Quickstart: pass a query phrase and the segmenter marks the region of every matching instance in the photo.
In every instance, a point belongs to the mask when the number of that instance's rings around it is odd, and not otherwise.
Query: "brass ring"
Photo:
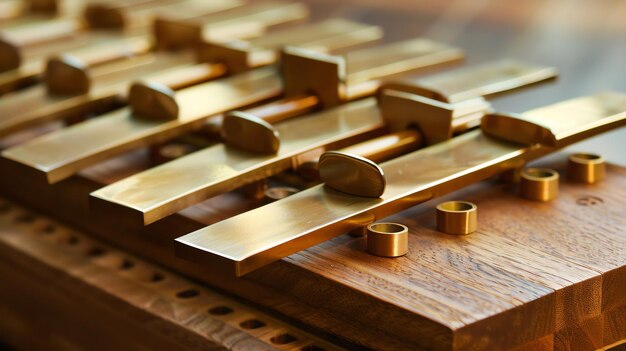
[[[573,181],[590,184],[598,182],[605,178],[606,168],[605,161],[603,157],[599,155],[586,153],[576,153],[569,156],[568,161],[568,175]]]
[[[477,206],[471,202],[461,201],[450,201],[439,204],[436,208],[437,214],[437,227],[439,231],[449,234],[462,235],[473,233],[477,228]]]
[[[401,224],[386,222],[382,223],[373,223],[367,226],[367,250],[372,254],[384,257],[397,257],[405,255],[408,251],[408,228]]]
[[[523,171],[521,175],[521,184],[520,188],[521,196],[527,199],[535,201],[543,201],[541,202],[549,201],[557,197],[558,193],[559,174],[555,170],[544,168],[528,168]]]

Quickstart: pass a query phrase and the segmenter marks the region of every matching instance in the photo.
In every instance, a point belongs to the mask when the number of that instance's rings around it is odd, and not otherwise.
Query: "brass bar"
[[[0,35],[0,71],[15,71],[11,76],[0,77],[0,87],[16,84],[16,80],[23,80],[37,76],[43,69],[45,60],[50,56],[70,51],[74,54],[83,56],[86,61],[88,52],[93,51],[91,57],[92,61],[103,53],[101,47],[108,45],[113,49],[114,45],[113,41],[131,37],[138,41],[140,36],[147,46],[152,47],[152,43],[149,34],[150,25],[156,16],[167,16],[174,8],[178,18],[193,18],[202,15],[206,16],[242,5],[241,0],[223,0],[207,2],[197,0],[169,1],[114,1],[105,3],[91,4],[86,11],[86,16],[96,18],[109,24],[103,25],[91,24],[95,31],[85,31],[73,33],[72,40],[57,40],[42,42],[35,45],[26,45],[10,38],[4,38]],[[39,27],[35,26],[29,31],[20,28],[19,32],[34,33],[32,36],[38,37]],[[103,63],[111,59],[110,54],[108,60],[101,59],[97,61]],[[26,70],[19,69],[23,66],[29,66]]]
[[[103,116],[64,129],[60,132],[45,135],[33,141],[5,150],[3,156],[30,167],[47,182],[54,183],[71,175],[85,167],[110,157],[138,147],[165,140],[201,126],[208,117],[266,100],[279,95],[281,86],[280,80],[272,66],[255,70],[235,76],[181,90],[176,96],[188,107],[181,109],[181,118],[170,121],[151,121],[135,118],[128,108],[115,111]]]
[[[159,174],[151,170],[129,177],[127,182],[116,183],[102,189],[94,194],[116,194],[109,197],[101,196],[103,201],[109,199],[113,202],[107,206],[111,208],[117,206],[120,213],[127,212],[129,217],[136,218],[143,216],[143,223],[148,224],[166,215],[174,213],[194,203],[208,195],[213,196],[227,187],[225,183],[231,182],[227,189],[241,185],[242,180],[255,180],[251,177],[244,176],[261,172],[267,177],[287,169],[274,166],[283,162],[282,149],[291,149],[292,134],[301,135],[306,132],[299,128],[309,128],[305,121],[300,127],[297,120],[283,122],[277,125],[273,135],[280,135],[280,147],[275,158],[271,159],[263,158],[264,162],[251,163],[248,169],[239,174],[225,176],[221,173],[214,172],[212,167],[203,168],[199,169],[197,179],[205,181],[204,185],[200,186],[195,182],[189,181],[190,173],[182,173],[178,176],[178,168],[184,161],[179,160],[158,166],[159,172],[170,174],[169,181],[176,184],[176,193],[151,191],[148,183],[157,180],[148,174]],[[403,151],[407,151],[417,143],[417,137],[413,136],[414,140],[406,139],[407,144],[392,147],[385,143],[376,144],[376,140],[367,146],[372,156],[379,157],[392,157]],[[310,144],[309,149],[292,156],[294,164],[298,165],[308,161],[314,160],[324,151],[331,148],[326,147],[322,151],[318,144]],[[144,197],[149,197],[154,200],[148,208],[136,204],[135,200],[142,191],[146,192]],[[250,126],[246,124],[246,128],[235,128],[251,131],[249,138],[251,143],[259,144],[261,134]],[[448,122],[453,130],[459,131],[467,126],[466,122],[456,125],[452,122]],[[200,162],[208,157],[197,157],[193,154],[184,157]],[[216,180],[207,181],[206,172],[216,174]],[[243,148],[239,142],[236,147],[245,151],[250,148]],[[129,184],[133,185],[133,191],[126,191]],[[382,148],[374,151],[373,144]],[[425,139],[421,135],[419,143]],[[414,115],[416,110],[410,110]],[[382,142],[390,140],[384,138]],[[283,124],[288,126],[285,130]],[[201,150],[198,154],[203,155]]]
[[[94,213],[112,211],[126,215],[140,223],[150,223],[205,199],[291,168],[298,157],[313,159],[327,149],[339,148],[352,143],[364,140],[382,131],[382,123],[375,99],[370,98],[340,106],[334,109],[278,124],[276,128],[282,137],[281,147],[277,155],[259,155],[236,150],[223,144],[215,145],[132,176],[94,192],[91,197]],[[169,186],[163,187],[165,179]]]
[[[158,56],[152,55],[144,55],[135,59],[125,61],[111,65],[102,66],[89,70],[89,77],[86,72],[74,70],[72,75],[85,82],[89,87],[89,91],[83,94],[69,95],[59,95],[49,94],[47,86],[36,86],[16,92],[0,100],[0,136],[7,135],[20,130],[46,122],[84,114],[90,111],[114,106],[114,102],[125,93],[129,80],[144,78],[150,78],[157,81],[163,76],[169,77],[161,83],[166,84],[190,75],[183,73],[189,70],[189,66],[193,59],[193,55],[169,54],[159,54]],[[212,78],[224,74],[224,68],[210,66],[211,72],[206,78]],[[182,72],[181,77],[173,74],[172,70]],[[190,77],[193,83],[203,76]],[[178,86],[182,85],[177,81]]]
[[[532,160],[557,149],[540,145],[524,146],[491,138],[476,130],[424,149],[419,150],[379,165],[384,171],[387,182],[386,190],[380,198],[368,198],[358,197],[331,190],[321,185],[300,192],[284,199],[217,223],[176,239],[176,254],[180,257],[208,265],[214,270],[226,271],[240,276],[301,250],[433,198],[487,178],[515,166],[521,161]],[[523,117],[538,118],[552,130],[558,141],[556,147],[561,148],[580,140],[626,124],[626,96],[615,93],[604,93],[571,100],[531,111]]]
[[[74,173],[87,165],[137,146],[179,135],[190,129],[186,126],[195,126],[213,115],[259,103],[278,96],[281,89],[280,78],[271,76],[276,73],[272,67],[244,73],[240,77],[201,85],[180,91],[174,97],[181,107],[178,112],[180,123],[163,124],[168,127],[163,128],[139,121],[129,120],[123,123],[130,125],[144,125],[146,128],[128,127],[122,126],[118,129],[125,131],[125,137],[116,140],[99,137],[94,139],[94,133],[109,133],[102,126],[114,129],[110,134],[119,136],[119,132],[114,124],[102,124],[90,121],[57,132],[49,138],[36,139],[16,147],[17,153],[22,163],[33,166],[36,170],[46,173],[45,179],[51,182],[56,182]],[[44,149],[63,150],[52,155],[46,160],[37,153],[45,145]],[[351,22],[344,22],[343,28],[349,27],[361,30],[365,26]],[[207,99],[232,99],[232,102],[221,102],[217,104],[206,104]],[[162,74],[160,83],[174,89],[173,81],[166,81]],[[181,79],[181,74],[169,75],[172,80]],[[307,39],[313,38],[316,42],[323,37],[307,35]],[[135,95],[141,102],[145,101],[140,92]],[[13,118],[13,131],[20,128]],[[112,74],[102,74],[103,79],[110,79]],[[331,33],[334,38],[341,34],[335,30]],[[216,72],[215,63],[210,67],[210,72]],[[135,68],[129,74],[142,74]],[[362,40],[370,40],[374,36],[364,36]],[[345,43],[352,46],[355,41],[351,39]],[[80,141],[81,132],[86,140]],[[147,81],[155,81],[149,77],[145,77]],[[352,36],[352,30],[345,35]],[[13,154],[8,149],[6,154]],[[9,129],[8,123],[4,128]],[[127,74],[124,70],[121,75]],[[0,133],[3,128],[0,124]]]
[[[187,55],[181,54],[179,59],[171,58],[176,56],[159,53],[136,60],[130,60],[108,67],[99,67],[89,72],[74,60],[59,62],[55,65],[58,69],[47,71],[49,96],[45,96],[40,87],[31,88],[41,93],[24,92],[20,95],[32,97],[28,102],[22,98],[0,104],[0,111],[6,111],[5,120],[0,122],[0,135],[6,135],[22,128],[65,117],[65,114],[85,113],[98,107],[110,105],[128,82],[137,79],[151,79],[145,74],[153,74],[175,65],[187,64],[193,61]],[[214,65],[209,68],[210,75],[201,73],[198,77],[190,77],[188,68],[185,75],[180,75],[176,84],[171,80],[174,76],[170,75],[170,89],[182,88],[193,83],[199,83],[220,76],[226,72]],[[73,53],[72,58],[77,58],[84,67],[109,60],[112,56],[106,46],[111,44],[104,44],[104,46],[96,51],[92,49]],[[277,16],[263,23],[256,23],[260,26],[273,25],[290,21],[294,16],[271,11],[266,3],[263,8],[267,13],[256,15],[250,13],[250,9],[244,14],[247,21],[254,21],[259,18],[264,19],[269,13]],[[122,58],[132,44],[120,45],[129,41],[133,42],[135,52],[148,47],[145,39],[135,39],[146,45],[141,45],[129,39],[124,39],[114,45],[117,51],[115,58]],[[192,0],[191,3],[201,7],[204,14],[232,7],[240,3],[232,0],[221,0],[208,7]],[[32,107],[26,111],[17,114],[11,111],[18,104]],[[190,17],[194,6],[185,11],[177,12],[177,16]],[[352,27],[362,29],[364,25],[346,21]],[[86,94],[80,97],[70,96],[63,98],[57,95],[81,94]],[[229,12],[228,22],[236,20],[235,14]],[[279,9],[293,9],[291,5],[279,5]],[[218,16],[222,11],[206,18],[223,17]],[[335,30],[331,35],[336,36],[342,34]],[[319,36],[312,36],[317,40],[324,39]],[[153,61],[146,64],[142,61]],[[184,82],[183,78],[190,80]],[[224,35],[224,39],[230,38]]]
[[[179,18],[175,12],[159,18],[155,22],[155,30],[156,44],[159,49],[175,50],[204,42],[224,42],[226,38],[248,38],[262,35],[266,29],[286,23],[300,21],[308,17],[308,8],[303,4],[274,1],[255,4],[251,4],[216,14],[208,17],[185,18]]]
[[[144,216],[141,222],[146,224],[178,211],[208,196],[212,196],[226,189],[233,189],[242,185],[242,181],[254,181],[250,174],[264,174],[265,177],[287,169],[302,155],[313,150],[323,151],[337,144],[348,145],[349,139],[317,139],[321,137],[327,138],[325,127],[315,127],[317,137],[309,136],[312,130],[302,130],[306,128],[314,128],[309,125],[310,118],[305,121],[292,123],[285,121],[276,126],[276,135],[281,135],[280,148],[274,158],[267,158],[265,162],[252,162],[255,158],[252,153],[248,175],[244,178],[245,172],[236,175],[215,172],[211,161],[203,168],[197,168],[196,181],[189,181],[190,173],[177,173],[182,161],[177,160],[130,177],[130,181],[117,183],[103,189],[103,193],[108,193],[109,189],[124,189],[129,184],[139,184],[154,178],[148,174],[157,174],[161,172],[170,174],[169,181],[177,185],[170,188],[176,192],[164,192],[149,195],[155,202],[153,208],[138,208],[131,202],[138,196],[125,197],[132,192],[121,190],[111,190],[111,192],[122,192],[124,197],[117,196],[116,200],[117,206],[128,206],[124,211],[132,212],[132,217]],[[391,50],[380,50],[388,52],[388,56],[375,61],[374,65],[379,66],[393,63],[392,53],[398,54],[402,69],[422,68],[426,66],[442,63],[432,57],[445,52],[439,59],[448,62],[458,59],[460,53],[454,48],[421,39],[391,45]],[[283,152],[292,148],[294,144],[301,148],[306,141],[310,142],[307,149],[302,149],[297,153],[291,155],[292,160],[288,162]],[[160,114],[169,109],[173,115],[184,116],[183,112],[171,108],[172,104],[163,97],[163,106],[157,109]],[[257,129],[241,128],[233,128],[237,130],[244,129],[252,132],[249,141],[258,145],[260,136]],[[357,72],[369,70],[369,66],[362,63],[355,65]],[[192,159],[202,162],[200,158],[195,158],[196,153],[202,155],[204,150],[181,158]],[[418,51],[426,60],[416,60],[408,53],[416,54]],[[176,105],[183,109],[187,106],[176,98]],[[150,192],[150,185],[141,186],[141,191]],[[307,136],[294,141],[293,135]],[[218,178],[212,181],[206,181],[210,175]],[[416,66],[407,64],[407,60],[416,62]],[[353,55],[363,61],[362,54]],[[240,149],[248,150],[237,143]],[[361,135],[356,141],[364,140]],[[380,78],[377,73],[371,77]],[[378,72],[390,72],[390,70],[382,70]],[[214,160],[205,156],[205,160]],[[374,129],[367,129],[369,134]],[[347,136],[353,136],[351,131]],[[395,73],[397,68],[391,70]],[[208,148],[209,152],[214,148]]]

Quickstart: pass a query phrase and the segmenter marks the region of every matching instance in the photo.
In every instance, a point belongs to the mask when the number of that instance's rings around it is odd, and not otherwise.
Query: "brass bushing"
[[[555,170],[543,168],[529,168],[522,171],[520,189],[521,196],[529,200],[546,202],[556,198],[558,194],[559,174]]]
[[[386,223],[373,223],[367,226],[367,250],[372,254],[384,257],[397,257],[405,255],[408,251],[408,228],[401,224],[385,222]]]
[[[439,231],[449,234],[461,235],[473,233],[477,228],[477,206],[471,202],[459,201],[450,201],[439,204],[436,208],[437,216],[437,227]]]
[[[598,182],[605,178],[606,168],[604,157],[595,154],[581,153],[576,153],[569,156],[568,161],[568,175],[573,181],[590,184]]]

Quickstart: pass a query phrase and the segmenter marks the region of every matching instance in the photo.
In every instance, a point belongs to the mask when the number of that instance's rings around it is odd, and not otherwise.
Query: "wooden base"
[[[184,350],[192,349],[207,350],[229,349],[246,350],[336,350],[340,348],[219,293],[193,283],[164,269],[122,252],[48,219],[0,199],[0,317],[0,339],[16,349],[25,350]]]
[[[20,175],[18,166],[3,163],[3,169],[12,174],[10,185],[5,183],[2,190],[15,198],[141,256],[270,309],[276,313],[349,343],[379,349],[485,350],[522,348],[539,343],[553,350],[593,350],[626,338],[625,318],[626,302],[626,239],[622,230],[626,225],[626,170],[609,166],[606,182],[591,186],[562,182],[559,199],[549,203],[530,202],[517,197],[514,186],[490,182],[476,185],[386,219],[409,226],[409,255],[394,259],[374,257],[365,251],[365,238],[343,236],[296,254],[242,278],[219,276],[204,267],[174,257],[171,248],[173,238],[259,204],[232,193],[208,201],[146,228],[134,228],[119,219],[91,218],[87,206],[87,194],[102,183],[135,171],[122,165],[142,165],[126,155],[54,186],[40,185]],[[452,236],[436,232],[434,206],[445,198],[475,202],[479,210],[478,232],[467,236]],[[546,164],[558,169],[566,155],[558,155]]]

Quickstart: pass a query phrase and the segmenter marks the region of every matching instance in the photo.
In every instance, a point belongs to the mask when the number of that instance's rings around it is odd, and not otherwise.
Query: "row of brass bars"
[[[177,239],[175,254],[239,276],[337,235],[362,228],[378,219],[509,169],[587,137],[624,124],[626,117],[626,95],[608,92],[561,102],[518,115],[495,113],[485,98],[556,78],[556,69],[507,59],[416,78],[398,78],[458,63],[464,58],[461,49],[423,38],[380,44],[383,32],[379,27],[338,18],[305,23],[309,12],[304,4],[280,1],[246,3],[242,0],[139,0],[133,1],[35,0],[3,2],[0,20],[0,134],[6,167],[1,180],[8,183],[13,176],[26,176],[34,182],[57,183],[106,160],[150,145],[163,163],[131,174],[90,194],[92,214],[148,225],[217,195],[246,186],[263,184],[270,177],[291,170],[314,182],[300,192],[227,219]],[[197,140],[191,148],[166,151],[163,145],[172,140]]]

